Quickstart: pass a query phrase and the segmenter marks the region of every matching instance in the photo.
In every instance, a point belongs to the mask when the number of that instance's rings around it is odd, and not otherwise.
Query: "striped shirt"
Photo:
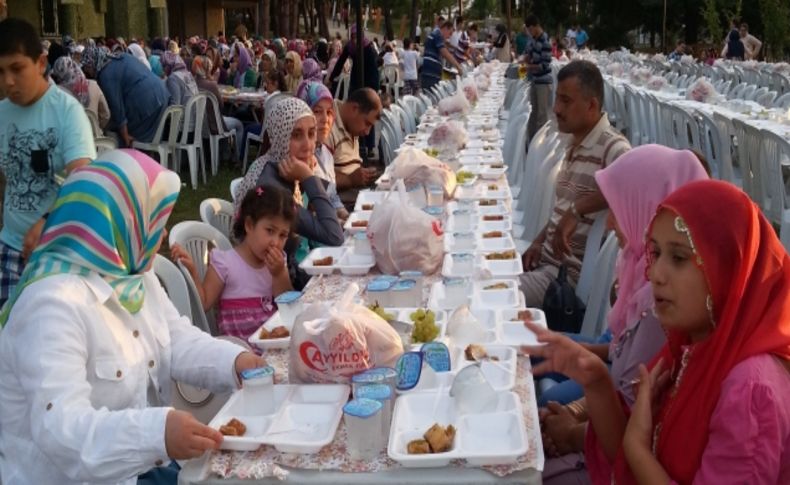
[[[556,197],[553,212],[547,228],[545,241],[543,245],[540,264],[560,266],[563,262],[555,257],[551,244],[558,222],[574,201],[598,191],[597,184],[594,177],[595,172],[606,167],[631,148],[626,138],[610,125],[607,115],[604,113],[598,123],[578,145],[567,147],[566,155],[556,181]],[[580,271],[588,234],[593,222],[593,218],[583,217],[570,240],[571,255],[565,261],[570,279],[577,282]]]
[[[552,50],[551,43],[545,30],[541,35],[533,39],[532,43],[528,47],[526,53],[527,57],[527,61],[531,64],[540,66],[540,70],[529,73],[529,80],[536,84],[553,84],[553,79],[551,73]]]
[[[339,171],[345,174],[350,174],[357,170],[361,165],[362,161],[359,152],[359,142],[358,137],[351,135],[344,126],[340,115],[342,102],[337,100],[335,102],[335,111],[336,115],[334,123],[329,136],[325,142],[326,146],[332,154],[334,161],[334,166],[335,172]]]

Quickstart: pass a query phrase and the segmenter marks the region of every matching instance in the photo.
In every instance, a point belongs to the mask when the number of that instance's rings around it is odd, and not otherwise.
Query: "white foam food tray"
[[[388,446],[388,456],[405,467],[423,468],[447,466],[452,459],[463,459],[471,466],[477,466],[512,463],[527,452],[528,445],[521,404],[516,394],[511,392],[498,392],[496,407],[490,412],[479,414],[464,414],[457,409],[454,399],[445,392],[417,393],[399,397],[395,404]],[[435,423],[445,426],[452,425],[457,429],[452,448],[445,453],[414,455],[406,453],[409,441],[422,438],[423,434]]]
[[[480,138],[473,138],[466,143],[466,149],[475,149],[480,148],[484,149],[488,147],[493,150],[499,148],[496,143],[489,142],[484,140]]]
[[[472,307],[472,313],[486,330],[486,339],[482,343],[518,347],[525,345],[540,345],[534,333],[527,329],[523,322],[517,319],[518,313],[527,310],[531,313],[532,322],[547,329],[545,314],[542,310],[534,308],[504,309],[476,308]],[[452,337],[448,336],[449,341],[452,342]]]
[[[510,214],[483,213],[477,212],[471,217],[472,221],[468,224],[460,223],[459,218],[455,216],[451,211],[446,221],[445,225],[447,232],[477,232],[481,233],[493,231],[510,232],[512,228],[512,220]]]
[[[381,191],[363,190],[358,193],[355,205],[355,211],[370,211],[374,209],[370,208],[366,208],[362,206],[372,205],[374,206],[384,201],[389,194],[389,192]]]
[[[472,308],[492,308],[496,309],[515,308],[524,308],[524,296],[519,290],[517,281],[514,279],[489,279],[491,280],[474,281],[472,292]],[[504,288],[498,289],[493,287],[498,285]]]
[[[465,156],[484,158],[497,158],[502,159],[502,154],[501,150],[497,147],[493,146],[485,146],[487,147],[471,148],[466,148],[460,152],[460,157],[467,157]]]
[[[476,267],[496,278],[517,277],[523,273],[523,267],[520,255],[516,253],[514,258],[504,259],[487,259],[487,257],[495,253],[499,253],[503,251],[487,251],[477,253]]]
[[[350,214],[349,217],[344,226],[347,232],[352,233],[363,232],[367,230],[367,226],[354,226],[353,223],[360,221],[369,221],[372,211],[355,211]]]
[[[446,232],[444,236],[444,248],[446,252],[502,251],[515,249],[515,243],[509,231],[501,231],[502,237],[495,237],[483,238],[484,233],[471,231],[467,233]],[[469,234],[472,237],[461,237],[465,234]]]
[[[252,345],[263,350],[288,348],[291,340],[290,336],[284,338],[266,339],[261,339],[259,336],[263,328],[271,332],[275,328],[284,325],[282,320],[279,312],[275,312],[270,318],[253,333],[248,338],[248,342]],[[285,325],[288,329],[289,333],[292,331],[291,325]]]
[[[478,183],[471,187],[463,186],[457,186],[453,198],[463,200],[474,200],[487,199],[511,201],[512,195],[508,184],[503,182],[495,183],[487,181],[483,181],[483,183]]]
[[[447,297],[445,287],[443,281],[437,281],[431,286],[428,303],[428,308],[435,310],[440,310],[453,311],[458,307],[470,303],[471,299],[471,287],[462,298],[457,301],[450,301]]]
[[[251,451],[263,445],[273,445],[279,452],[306,454],[316,453],[333,440],[342,414],[342,408],[349,398],[349,385],[273,385],[274,402],[268,414],[264,403],[254,401],[251,393],[243,388],[233,394],[208,425],[217,429],[235,417],[247,426],[245,436],[225,436],[220,448],[228,450]]]
[[[507,171],[508,167],[509,166],[502,164],[499,166],[494,167],[495,163],[490,165],[486,166],[478,173],[480,177],[485,180],[501,180]]]
[[[337,271],[345,275],[363,275],[368,273],[375,264],[375,257],[371,254],[358,254],[353,246],[344,245],[340,247],[324,247],[313,249],[299,266],[309,275],[327,274],[331,274]],[[328,256],[332,256],[334,261],[332,265],[326,266],[316,266],[312,263],[317,259],[321,259]]]
[[[298,266],[309,275],[330,274],[338,270],[341,259],[347,249],[344,247],[322,247],[313,249],[303,261]],[[334,258],[332,264],[324,266],[314,266],[314,261],[330,257]]]
[[[508,215],[509,213],[508,209],[503,201],[499,200],[495,200],[495,205],[481,205],[481,200],[474,200],[472,201],[467,201],[467,203],[463,205],[456,201],[450,201],[447,205],[447,213],[450,214],[456,210],[466,208],[471,208],[472,211],[482,215]]]
[[[466,153],[462,152],[458,157],[458,163],[460,163],[462,167],[469,166],[473,166],[497,164],[504,163],[501,154],[494,153],[478,154]]]

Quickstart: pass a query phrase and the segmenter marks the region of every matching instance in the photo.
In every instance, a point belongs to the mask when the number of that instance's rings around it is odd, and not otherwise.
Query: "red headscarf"
[[[706,278],[712,299],[715,328],[705,340],[695,344],[675,396],[667,392],[654,425],[661,424],[656,447],[657,458],[672,479],[682,484],[691,483],[701,463],[701,458],[708,441],[708,423],[719,400],[722,383],[735,366],[750,357],[762,354],[771,354],[790,361],[790,259],[770,224],[746,194],[731,184],[718,181],[698,181],[686,185],[669,196],[659,207],[673,212],[683,219]],[[682,346],[692,344],[686,332],[668,331],[668,342],[659,354],[676,374],[681,365]],[[616,480],[621,484],[630,480]]]

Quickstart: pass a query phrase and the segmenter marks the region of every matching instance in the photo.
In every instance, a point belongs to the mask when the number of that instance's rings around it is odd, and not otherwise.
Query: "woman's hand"
[[[268,246],[264,255],[264,264],[274,278],[282,274],[286,269],[285,259],[282,250],[274,246]]]
[[[165,442],[167,455],[173,459],[180,460],[196,458],[202,455],[205,451],[218,449],[224,438],[219,431],[201,423],[188,412],[177,410],[172,410],[167,414],[165,429]]]
[[[294,182],[298,181],[301,182],[313,175],[313,169],[309,166],[308,162],[300,160],[294,157],[290,157],[287,159],[282,161],[278,164],[278,168],[280,176],[287,181]]]
[[[548,455],[553,457],[560,456],[574,452],[581,451],[577,446],[575,433],[580,424],[567,408],[556,402],[549,402],[546,408],[540,409],[542,435],[544,438],[544,450]]]
[[[564,335],[553,332],[531,322],[524,322],[525,326],[537,336],[537,340],[546,345],[525,346],[521,349],[533,357],[540,357],[545,359],[533,368],[533,374],[539,375],[551,372],[559,372],[574,380],[585,388],[603,379],[608,378],[608,370],[603,361],[594,354]]]
[[[248,351],[246,351],[239,354],[236,359],[234,365],[236,373],[240,375],[243,371],[266,366],[267,364],[266,360],[262,357]]]
[[[660,360],[649,373],[643,364],[639,365],[640,381],[637,396],[630,418],[626,427],[624,438],[624,444],[626,448],[630,446],[651,449],[654,412],[657,408],[657,400],[661,395],[669,382],[669,372],[663,369],[663,360]]]

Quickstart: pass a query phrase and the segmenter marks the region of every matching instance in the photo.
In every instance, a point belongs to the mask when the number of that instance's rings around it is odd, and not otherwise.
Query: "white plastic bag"
[[[406,146],[402,149],[390,166],[390,175],[393,180],[402,179],[407,190],[411,189],[419,185],[428,186],[435,185],[443,188],[445,198],[449,199],[454,192],[457,184],[455,172],[451,170],[449,166],[437,159],[430,156],[420,149]]]
[[[420,271],[426,275],[434,274],[441,266],[444,252],[441,222],[413,205],[409,199],[402,180],[398,180],[394,185],[389,196],[384,202],[375,205],[369,221],[367,232],[378,267],[384,274],[398,274],[402,271]]]
[[[352,302],[360,288],[355,283],[348,287],[340,301],[335,303],[320,303],[309,306],[297,319],[292,330],[289,352],[289,383],[348,383],[353,375],[373,367],[385,366],[392,367],[403,352],[402,340],[395,330],[379,316],[364,306]]]
[[[457,114],[467,114],[471,108],[469,102],[461,89],[455,94],[439,101],[438,106],[438,110],[441,115],[446,116]]]
[[[478,88],[474,78],[468,77],[462,81],[462,89],[465,96],[467,100],[470,104],[475,104],[478,100]]]
[[[441,123],[434,128],[428,140],[428,143],[442,152],[454,152],[459,150],[465,146],[468,140],[467,132],[462,123],[452,120]]]

